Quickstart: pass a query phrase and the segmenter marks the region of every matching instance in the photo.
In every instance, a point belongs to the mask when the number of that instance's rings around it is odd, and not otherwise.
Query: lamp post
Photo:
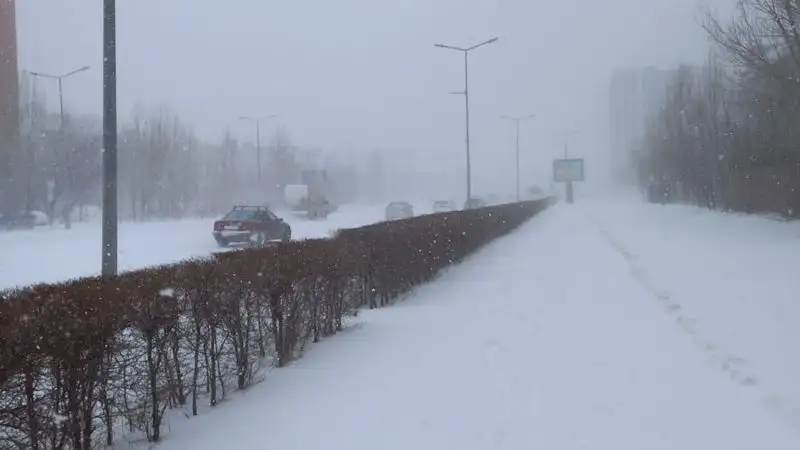
[[[84,66],[66,73],[58,75],[48,74],[40,72],[29,72],[34,77],[53,79],[57,81],[59,96],[59,134],[58,138],[60,147],[64,147],[65,131],[65,118],[63,96],[63,80],[74,75],[89,69],[89,66]],[[65,227],[70,230],[71,226],[69,218],[69,211],[65,210],[63,212],[65,220]],[[64,155],[69,161],[70,155],[70,151],[65,151]],[[51,191],[48,191],[49,196]]]
[[[467,201],[472,197],[471,188],[471,170],[470,147],[470,116],[469,111],[468,58],[469,52],[485,45],[493,43],[497,41],[497,36],[480,43],[466,48],[440,44],[434,44],[435,47],[462,52],[464,56],[464,74],[465,80],[464,91],[458,93],[464,95],[465,99],[465,105],[466,137],[465,141],[466,145],[466,187]]]
[[[275,115],[270,115],[265,117],[256,117],[240,116],[239,119],[245,121],[253,122],[255,124],[256,136],[256,145],[257,167],[257,173],[259,184],[262,179],[261,149],[260,142],[260,123],[267,120],[278,117]]]
[[[118,201],[117,164],[117,113],[116,52],[116,0],[104,0],[103,15],[104,20],[103,33],[103,144],[102,238],[102,276],[107,277],[116,275],[118,270]]]
[[[576,128],[572,128],[567,130],[565,139],[564,156],[565,160],[569,158],[568,142],[571,135],[577,134],[580,130]],[[573,181],[566,181],[566,195],[567,203],[572,204],[573,202],[574,192]]]
[[[40,72],[29,72],[32,76],[52,79],[57,80],[58,85],[59,97],[60,123],[60,128],[62,132],[64,129],[64,115],[63,92],[63,80],[78,73],[88,70],[90,66],[84,66],[82,67],[60,75],[47,74]]]
[[[512,121],[515,123],[516,133],[516,146],[515,150],[516,170],[516,201],[519,202],[520,200],[520,150],[519,146],[520,130],[520,123],[521,121],[535,117],[535,114],[529,114],[527,115],[518,117],[502,116],[500,117],[504,119]]]

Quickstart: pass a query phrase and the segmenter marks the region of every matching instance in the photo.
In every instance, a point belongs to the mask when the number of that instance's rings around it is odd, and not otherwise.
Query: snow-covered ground
[[[82,276],[89,276],[99,273],[101,256],[101,228],[98,222],[75,224],[72,229],[42,227],[34,230],[0,233],[0,289],[45,282],[55,282]],[[214,219],[197,219],[191,220],[150,222],[144,223],[121,223],[119,231],[119,266],[122,271],[172,262],[191,257],[205,256],[219,250],[211,235]],[[329,216],[327,220],[310,221],[287,214],[282,215],[292,227],[294,239],[327,237],[332,230],[358,226],[383,220],[384,211],[381,206],[345,205]]]
[[[606,238],[625,257],[632,275],[669,313],[676,326],[714,366],[719,368],[730,382],[757,393],[760,402],[773,414],[800,430],[800,251],[800,224],[783,222],[762,217],[719,213],[689,206],[631,205],[628,198],[613,201],[588,201],[580,206],[587,218],[599,228]]]
[[[688,208],[588,200],[572,205],[559,204],[413,294],[399,306],[361,314],[358,325],[315,346],[298,362],[270,373],[265,382],[196,419],[171,419],[164,449],[410,449],[591,449],[595,450],[758,449],[800,449],[800,423],[791,411],[799,391],[800,330],[797,301],[790,301],[799,281],[791,276],[800,266],[799,225],[774,223],[765,219],[721,215]]]

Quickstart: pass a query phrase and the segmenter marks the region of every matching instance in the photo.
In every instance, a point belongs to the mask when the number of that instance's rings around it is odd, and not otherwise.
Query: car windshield
[[[236,209],[233,210],[223,217],[223,220],[234,221],[249,220],[253,220],[258,210],[252,209]]]

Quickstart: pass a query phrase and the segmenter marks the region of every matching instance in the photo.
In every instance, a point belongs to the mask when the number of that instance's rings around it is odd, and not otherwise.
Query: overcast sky
[[[476,184],[507,183],[513,163],[513,126],[498,117],[536,112],[537,118],[523,126],[523,172],[530,175],[547,169],[553,156],[562,152],[567,129],[576,128],[569,144],[575,155],[584,155],[597,166],[606,148],[606,95],[611,72],[616,67],[645,66],[671,67],[683,62],[700,62],[705,58],[707,41],[696,20],[699,1],[725,6],[735,0],[293,0],[118,0],[118,54],[120,119],[124,121],[134,105],[169,106],[196,129],[204,140],[218,140],[227,127],[248,140],[251,132],[236,116],[278,114],[278,123],[288,128],[297,144],[337,151],[344,149],[379,149],[392,155],[409,154],[435,165],[452,166],[455,173],[463,168],[464,98],[446,93],[463,89],[463,58],[459,53],[433,48],[434,41],[464,47],[496,35],[500,41],[470,54],[470,74],[473,152]],[[64,82],[66,107],[71,111],[101,113],[102,0],[17,0],[20,59],[22,69],[58,73],[89,64],[93,69]],[[49,83],[49,106],[56,109],[55,83]]]

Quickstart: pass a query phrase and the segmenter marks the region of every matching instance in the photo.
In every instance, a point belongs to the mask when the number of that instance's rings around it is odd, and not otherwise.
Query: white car
[[[454,202],[445,200],[440,201],[435,201],[433,205],[433,213],[440,213],[451,212],[456,210],[456,206]]]
[[[386,208],[385,213],[385,217],[387,221],[398,220],[410,218],[414,216],[413,207],[410,203],[406,202],[397,201],[395,202],[391,202]]]

